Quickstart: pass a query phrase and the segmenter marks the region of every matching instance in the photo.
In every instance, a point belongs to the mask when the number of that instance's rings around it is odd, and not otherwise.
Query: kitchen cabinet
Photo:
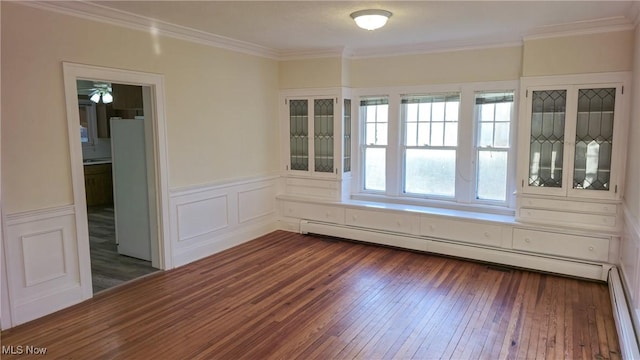
[[[518,218],[523,221],[546,222],[579,225],[574,219],[591,218],[587,227],[607,229],[615,228],[619,222],[611,220],[609,209],[618,206],[622,198],[624,175],[626,134],[628,125],[628,89],[629,77],[627,73],[611,73],[607,74],[523,78],[521,84],[520,123],[518,185]],[[602,204],[607,210],[601,210],[596,204]]]
[[[113,83],[112,86],[113,101],[112,104],[113,109],[120,110],[124,110],[143,109],[142,87],[133,85],[117,84]]]
[[[85,187],[87,206],[107,205],[113,204],[113,191],[112,168],[111,164],[91,164],[87,165],[84,165],[85,183]]]

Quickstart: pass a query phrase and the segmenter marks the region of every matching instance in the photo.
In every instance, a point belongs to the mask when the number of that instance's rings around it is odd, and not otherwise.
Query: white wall
[[[72,200],[65,104],[62,80],[62,61],[164,74],[165,78],[169,160],[170,187],[180,187],[276,173],[278,162],[278,122],[277,115],[278,63],[274,60],[248,55],[82,19],[12,3],[2,2],[2,92],[3,96],[2,119],[2,153],[3,183],[8,190],[3,199],[5,212],[13,213],[70,204]]]
[[[524,40],[522,76],[560,75],[605,72],[628,71],[632,68],[633,31],[617,31],[592,34],[557,37],[552,37]]]
[[[630,121],[627,163],[626,183],[624,202],[625,227],[621,245],[621,263],[622,275],[629,295],[636,315],[634,319],[636,327],[640,330],[640,142],[636,140],[640,137],[640,25],[637,25],[635,33],[633,65],[632,106]]]

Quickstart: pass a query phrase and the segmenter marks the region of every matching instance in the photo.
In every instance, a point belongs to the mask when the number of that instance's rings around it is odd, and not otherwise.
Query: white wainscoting
[[[5,255],[12,326],[32,320],[84,300],[81,284],[80,263],[76,230],[74,207],[72,205],[8,215],[5,239]]]
[[[231,181],[220,184],[175,189],[170,191],[171,246],[174,266],[180,266],[202,258],[268,233],[277,229],[276,197],[279,177],[274,176],[254,179]]]
[[[625,288],[628,297],[630,301],[629,306],[631,309],[636,328],[640,331],[640,220],[633,218],[630,211],[624,207],[625,221],[623,236],[621,242],[621,246],[620,267]],[[640,338],[637,340],[640,342]]]

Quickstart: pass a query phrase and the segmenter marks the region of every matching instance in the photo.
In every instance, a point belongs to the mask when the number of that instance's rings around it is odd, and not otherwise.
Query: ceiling
[[[307,50],[344,49],[348,52],[365,54],[382,48],[385,52],[401,51],[417,46],[427,49],[442,49],[458,47],[483,46],[520,42],[524,36],[557,31],[580,30],[601,26],[620,26],[633,24],[639,8],[637,1],[594,1],[536,1],[286,1],[96,1],[91,4],[153,19],[160,24],[170,24],[259,46],[282,53]],[[369,8],[381,8],[394,13],[386,27],[373,31],[359,30],[349,16],[351,12]]]

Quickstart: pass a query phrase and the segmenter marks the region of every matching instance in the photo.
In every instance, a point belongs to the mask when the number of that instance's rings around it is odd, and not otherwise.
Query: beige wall
[[[632,67],[633,45],[633,31],[623,31],[619,32],[610,32],[586,35],[548,38],[535,40],[528,40],[524,41],[523,62],[523,76],[534,76],[572,74],[623,71],[630,71]]]
[[[343,72],[343,59],[340,57],[331,57],[329,58],[306,59],[281,61],[279,64],[279,83],[280,89],[324,88],[325,87],[339,87],[344,85]]]
[[[640,140],[640,108],[640,25],[636,27],[635,35],[633,63],[632,98],[632,107],[630,119],[630,123],[627,159],[626,179],[625,202],[627,207],[631,212],[634,218],[638,220],[637,224],[640,224]]]
[[[276,173],[278,161],[278,130],[277,109],[278,65],[276,61],[164,37],[154,37],[147,33],[85,20],[3,1],[1,22],[2,70],[2,172],[4,209],[10,213],[68,204],[72,202],[70,166],[62,67],[64,61],[163,74],[165,78],[170,184],[172,188],[198,184],[203,184],[235,178],[257,176]]]
[[[358,87],[409,86],[416,85],[490,81],[513,80],[519,80],[522,51],[521,47],[502,47],[485,49],[411,55],[356,59],[351,61],[351,86]]]

